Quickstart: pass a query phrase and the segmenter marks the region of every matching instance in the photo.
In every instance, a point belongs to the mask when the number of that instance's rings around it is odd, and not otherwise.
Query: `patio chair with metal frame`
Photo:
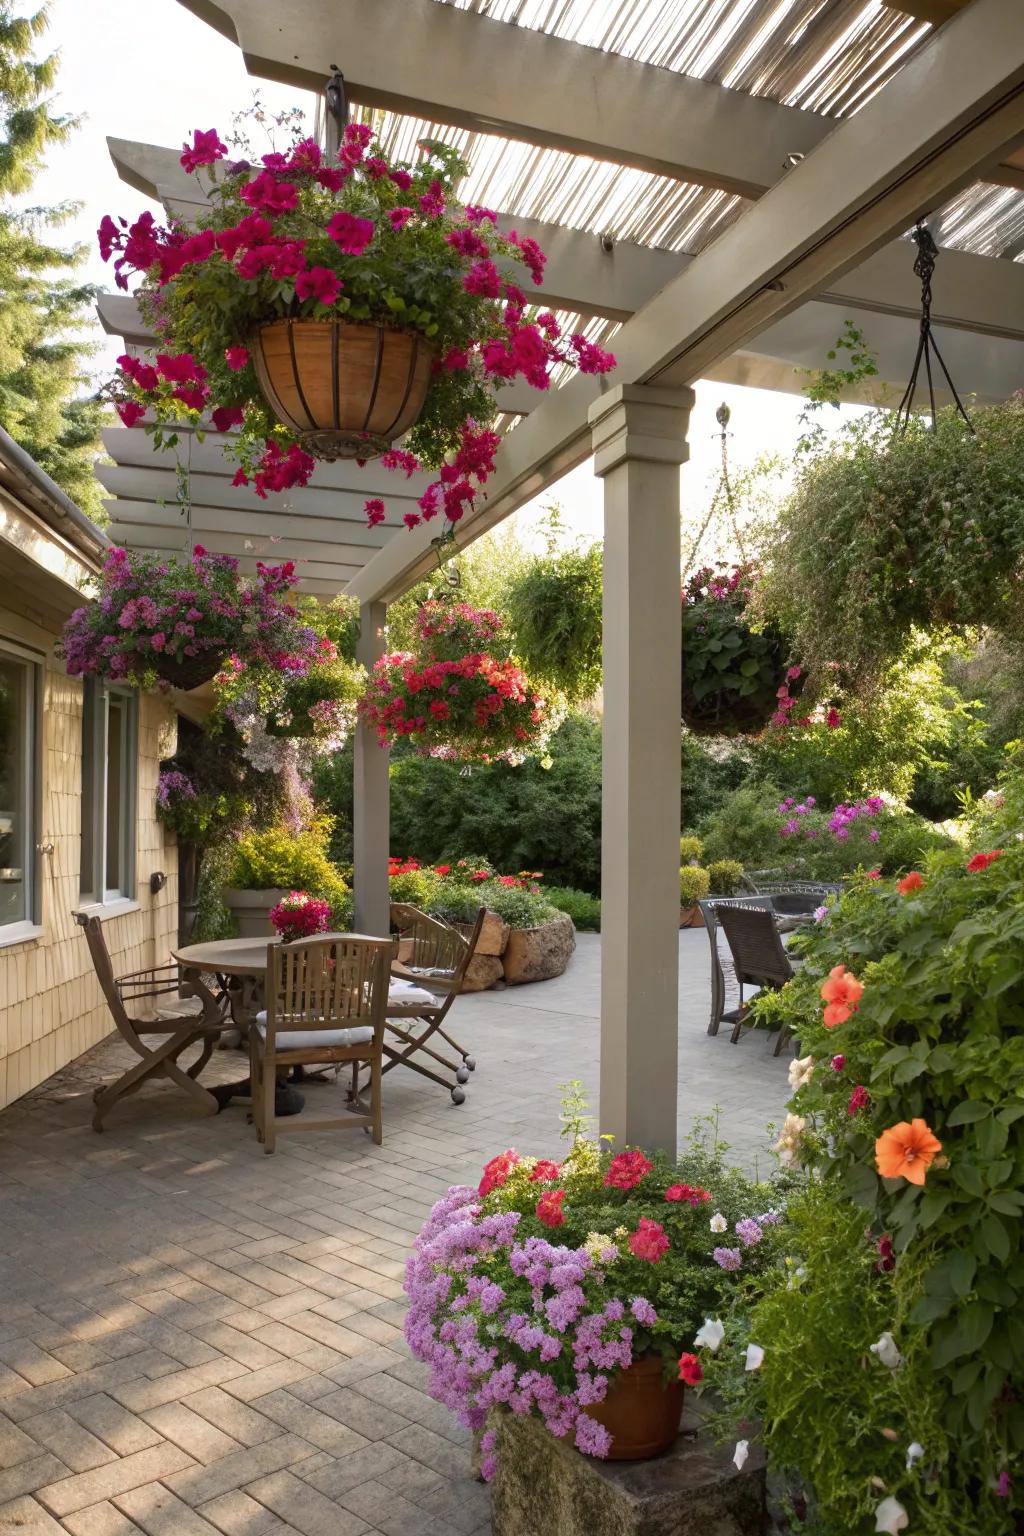
[[[391,926],[399,935],[401,958],[391,966],[392,988],[387,1010],[387,1033],[399,1041],[398,1048],[385,1043],[385,1073],[402,1064],[448,1089],[455,1105],[465,1101],[462,1087],[477,1064],[463,1046],[442,1026],[458,993],[475,950],[487,911],[481,908],[467,937],[451,925],[406,903],[391,903]],[[428,1044],[436,1035],[460,1056],[456,1063]],[[454,1076],[454,1083],[415,1057],[422,1054]],[[419,1034],[412,1027],[418,1021],[427,1027]]]
[[[733,1044],[738,1042],[749,1005],[744,1004],[743,990],[746,982],[764,988],[779,989],[793,977],[794,970],[781,939],[772,911],[742,903],[728,905],[723,903],[718,906],[717,918],[725,934],[733,959],[740,991],[739,1005],[731,1038]],[[780,1029],[773,1054],[778,1056],[789,1036],[789,1031]]]
[[[104,1117],[119,1099],[138,1090],[148,1078],[165,1076],[182,1088],[190,1097],[212,1113],[218,1109],[217,1101],[197,1081],[222,1031],[230,1024],[225,1020],[224,1005],[197,977],[184,981],[180,967],[175,962],[115,977],[100,918],[76,913],[76,920],[83,927],[96,975],[118,1032],[141,1059],[112,1084],[94,1090],[93,1130],[102,1133]],[[130,1015],[126,1005],[153,1004],[169,998],[200,1000],[200,1012],[179,1012],[143,1020]],[[198,1059],[185,1070],[177,1062],[182,1053],[198,1041],[203,1043]],[[145,1043],[148,1036],[162,1037],[156,1044]]]
[[[258,1013],[249,1032],[252,1112],[259,1140],[268,1155],[275,1150],[277,1127],[275,1100],[277,1073],[295,1065],[352,1065],[352,1085],[345,1114],[331,1121],[290,1118],[281,1131],[298,1131],[360,1126],[370,1132],[376,1145],[382,1142],[381,1072],[389,967],[393,951],[392,940],[325,934],[300,942],[268,945],[266,980],[266,1009]],[[362,1099],[359,1079],[362,1067],[369,1069],[369,1106]]]

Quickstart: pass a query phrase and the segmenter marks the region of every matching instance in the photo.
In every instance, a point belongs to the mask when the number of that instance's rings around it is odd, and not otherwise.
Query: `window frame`
[[[0,653],[24,666],[28,679],[25,710],[22,720],[25,738],[22,756],[23,804],[15,809],[24,812],[26,824],[23,858],[25,893],[24,916],[8,923],[0,923],[0,947],[35,938],[41,934],[42,882],[40,878],[40,834],[42,810],[42,719],[44,658],[41,653],[5,635],[0,635]]]
[[[82,857],[80,863],[80,908],[98,910],[137,905],[136,894],[138,762],[139,754],[138,694],[129,688],[88,678],[83,680],[82,753]],[[120,773],[121,795],[118,834],[122,876],[118,887],[109,886],[107,847],[110,827],[108,809],[110,756],[110,701],[115,698],[123,704],[123,727],[120,733]]]

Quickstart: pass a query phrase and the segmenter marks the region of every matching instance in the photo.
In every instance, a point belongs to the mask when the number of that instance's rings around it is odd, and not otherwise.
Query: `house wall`
[[[75,604],[75,592],[17,552],[0,545],[0,636],[42,653],[44,664],[40,741],[36,757],[41,777],[40,842],[53,844],[53,853],[40,855],[41,937],[0,946],[0,1107],[10,1103],[104,1038],[113,1026],[93,970],[84,934],[72,915],[79,902],[82,807],[82,682],[67,676],[54,651],[62,620]],[[177,933],[177,854],[174,839],[155,819],[155,796],[160,760],[175,750],[176,715],[170,703],[158,697],[142,696],[139,702],[139,743],[136,844],[136,897],[103,921],[115,975],[165,962]],[[150,875],[159,869],[167,874],[167,885],[155,896],[149,890]]]

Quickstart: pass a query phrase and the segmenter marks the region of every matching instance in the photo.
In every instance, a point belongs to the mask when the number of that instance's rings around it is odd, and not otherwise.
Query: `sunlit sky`
[[[61,64],[56,109],[83,119],[69,144],[51,152],[49,165],[31,192],[35,205],[77,198],[83,208],[69,226],[70,235],[89,246],[88,279],[112,287],[112,278],[95,251],[95,230],[104,212],[135,216],[148,202],[117,177],[106,146],[107,135],[178,147],[194,127],[226,129],[233,113],[249,105],[256,90],[271,109],[305,107],[311,127],[314,103],[310,94],[250,78],[243,65],[241,51],[172,0],[52,0],[49,46],[60,50]],[[698,526],[715,483],[720,450],[715,410],[725,400],[732,410],[730,452],[734,467],[749,463],[766,451],[788,454],[799,433],[800,396],[699,381],[690,431],[690,461],[681,474],[684,526]],[[586,464],[515,518],[516,533],[530,543],[541,503],[559,500],[569,536],[597,537],[601,526],[601,488]],[[119,346],[97,326],[96,377],[109,375]],[[704,547],[701,557],[713,557],[718,551]]]

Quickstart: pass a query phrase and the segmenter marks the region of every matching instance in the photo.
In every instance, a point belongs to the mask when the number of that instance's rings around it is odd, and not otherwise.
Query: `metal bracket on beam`
[[[349,105],[343,74],[336,65],[331,65],[332,72],[325,85],[324,92],[326,104],[325,127],[325,146],[327,159],[333,162],[337,157],[349,116]]]

